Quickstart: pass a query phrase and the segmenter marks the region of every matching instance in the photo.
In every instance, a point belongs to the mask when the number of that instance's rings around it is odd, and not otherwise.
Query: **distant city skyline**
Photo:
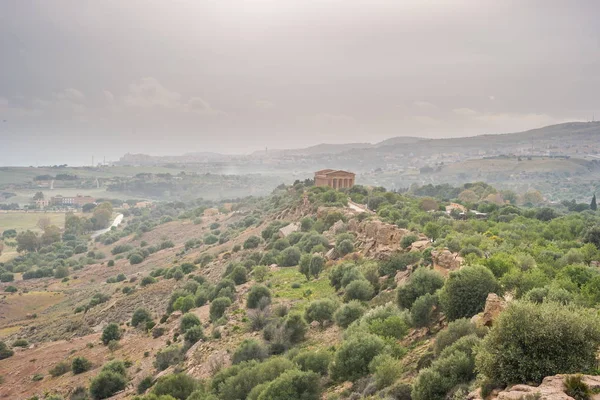
[[[381,0],[285,0],[211,1],[109,0],[94,2],[6,0],[0,3],[0,165],[89,165],[92,157],[114,161],[127,152],[171,156],[194,152],[245,154],[258,150],[306,147],[323,143],[377,142],[396,136],[449,137],[516,132],[568,121],[587,121],[600,114],[600,23],[600,3],[592,0],[570,1],[555,0],[539,1],[447,0],[438,2]]]

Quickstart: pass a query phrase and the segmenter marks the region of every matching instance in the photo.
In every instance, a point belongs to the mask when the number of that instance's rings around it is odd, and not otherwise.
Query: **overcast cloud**
[[[570,120],[590,120],[594,112],[600,116],[600,1],[420,0],[221,0],[215,1],[101,0],[3,0],[0,4],[0,165],[87,164],[92,156],[116,159],[127,151],[160,155],[199,151],[247,153],[257,149],[298,147],[320,143],[375,142],[394,136],[446,137],[518,131]]]

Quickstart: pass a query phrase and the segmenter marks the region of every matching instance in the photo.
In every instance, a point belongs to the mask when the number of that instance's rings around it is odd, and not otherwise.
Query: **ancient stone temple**
[[[355,181],[355,175],[354,173],[341,170],[326,169],[315,172],[315,186],[328,186],[334,189],[350,188],[354,185]]]

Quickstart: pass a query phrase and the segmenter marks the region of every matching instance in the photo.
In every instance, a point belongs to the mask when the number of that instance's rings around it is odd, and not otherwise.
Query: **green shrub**
[[[4,291],[8,293],[16,293],[18,291],[17,287],[10,285],[6,287]]]
[[[433,321],[438,302],[437,300],[437,296],[428,293],[424,295],[419,297],[413,304],[410,310],[412,322],[417,327],[426,327],[430,325]]]
[[[186,313],[192,309],[196,306],[195,297],[191,295],[186,295],[188,296],[183,296],[178,298],[173,304],[173,309],[176,310],[183,311],[181,312]]]
[[[537,304],[522,302],[512,302],[498,318],[490,332],[484,339],[477,360],[477,367],[482,373],[495,382],[508,383],[540,382],[546,376],[558,374],[569,374],[593,369],[595,365],[596,355],[600,346],[600,321],[596,313],[591,310],[565,306],[552,302]]]
[[[300,314],[296,313],[290,313],[286,318],[284,325],[285,332],[287,336],[292,344],[298,343],[302,341],[308,329],[308,325],[304,318]]]
[[[319,400],[321,395],[320,376],[313,372],[309,372],[294,370],[288,370],[266,385],[265,389],[258,395],[258,400],[273,400],[292,399],[315,400]]]
[[[233,270],[229,276],[235,283],[237,285],[244,284],[247,280],[247,272],[246,268],[240,265],[237,265]]]
[[[232,364],[238,364],[244,361],[256,360],[261,361],[265,359],[268,355],[267,350],[263,344],[254,339],[245,339],[238,347],[234,353],[232,359]]]
[[[374,288],[368,280],[364,279],[359,279],[351,282],[345,287],[344,300],[347,302],[352,300],[367,301],[373,297],[374,293]]]
[[[564,383],[565,389],[565,393],[569,396],[576,400],[590,400],[592,397],[592,392],[587,384],[586,385],[583,381],[582,375],[570,375],[565,378]]]
[[[71,365],[71,369],[74,375],[75,374],[79,374],[88,371],[92,366],[91,362],[85,358],[80,356],[73,358]]]
[[[476,375],[475,372],[474,349],[481,340],[474,335],[470,335],[462,338],[443,351],[439,358],[434,361],[431,366],[420,371],[413,384],[412,397],[415,400],[434,400],[442,398],[446,398],[451,391],[459,385],[468,383],[474,379]]]
[[[421,258],[421,254],[418,252],[409,252],[407,253],[399,253],[395,254],[388,260],[384,262],[380,263],[379,268],[380,275],[395,275],[397,271],[402,271],[406,270],[408,266],[417,263]]]
[[[200,383],[198,381],[184,373],[179,373],[175,374],[172,374],[161,377],[157,380],[152,390],[152,393],[158,396],[165,396],[169,395],[178,400],[186,400],[194,391],[200,387]]]
[[[309,304],[305,311],[305,319],[309,322],[316,321],[322,324],[326,321],[333,321],[333,315],[339,305],[333,300],[329,299],[322,299],[313,301]]]
[[[313,254],[310,260],[309,268],[309,272],[313,277],[318,278],[320,274],[323,270],[325,265],[325,258],[318,254]]]
[[[369,369],[373,374],[376,386],[380,390],[391,385],[393,383],[399,378],[403,371],[400,361],[388,354],[380,354],[374,358],[369,365]]]
[[[418,240],[418,236],[414,234],[408,234],[404,236],[403,236],[400,242],[401,247],[404,249],[408,248],[410,246],[415,242]]]
[[[116,341],[120,340],[121,336],[121,334],[119,326],[115,323],[109,323],[111,324],[107,325],[103,331],[101,339],[104,345],[108,345],[111,341]]]
[[[18,339],[13,342],[12,347],[19,347],[24,348],[29,346],[29,344],[27,340],[25,339]]]
[[[426,294],[432,294],[444,286],[444,278],[436,271],[423,267],[419,267],[411,275],[408,282],[405,285],[398,288],[397,297],[398,305],[402,308],[410,309],[417,298],[418,298]]]
[[[152,376],[147,376],[140,380],[140,381],[137,386],[137,392],[138,394],[142,394],[148,390],[154,384],[154,380]]]
[[[261,242],[261,239],[257,236],[254,235],[249,237],[244,241],[243,248],[246,249],[253,249],[258,247]]]
[[[447,317],[451,320],[466,317],[471,317],[479,312],[483,311],[487,297],[489,293],[499,293],[500,287],[490,270],[482,266],[466,266],[458,270],[450,273],[449,277],[446,282],[439,295],[440,303]]]
[[[156,283],[157,280],[154,277],[150,276],[146,276],[141,280],[140,285],[143,287],[147,286],[151,284]]]
[[[210,313],[209,311],[211,321],[215,321],[222,317],[227,309],[233,302],[227,297],[220,297],[213,300],[210,305]]]
[[[342,257],[354,251],[354,245],[351,239],[345,239],[338,243],[335,248],[337,253]]]
[[[266,286],[262,285],[255,285],[251,287],[251,288],[248,294],[247,301],[247,308],[252,309],[258,308],[261,303],[261,298],[266,300],[262,300],[262,304],[269,304],[271,300],[271,292]]]
[[[201,322],[199,318],[194,314],[190,313],[187,313],[182,316],[180,323],[180,330],[182,334],[185,334],[187,331],[189,329],[196,326],[201,326]]]
[[[304,350],[297,354],[293,359],[294,362],[297,363],[302,371],[311,371],[317,373],[321,375],[326,375],[330,364],[332,359],[332,355],[329,351],[320,350],[314,351]]]
[[[262,384],[274,380],[285,371],[293,369],[297,366],[289,360],[281,357],[272,357],[259,364],[255,361],[245,362],[223,369],[213,376],[212,383],[213,391],[222,399],[236,399],[257,398],[266,385],[258,388]]]
[[[145,324],[148,321],[152,321],[152,317],[149,311],[144,308],[139,308],[134,311],[131,321],[131,326],[136,327],[141,324]]]
[[[336,323],[343,328],[347,328],[351,323],[359,319],[364,313],[365,309],[359,301],[354,300],[342,305],[334,314],[334,319]]]
[[[302,254],[298,248],[294,247],[289,247],[282,251],[279,256],[279,265],[283,267],[289,267],[298,265]]]
[[[385,318],[375,318],[368,322],[368,328],[371,333],[386,338],[402,339],[407,333],[409,328],[407,322],[399,315],[392,315]]]
[[[68,362],[64,361],[63,361],[56,364],[49,370],[49,374],[53,377],[57,377],[62,375],[66,373],[71,370],[71,366]]]
[[[203,340],[206,338],[204,334],[202,326],[198,325],[192,327],[188,329],[187,330],[184,335],[185,342],[188,347],[191,346],[197,342],[202,339]]]
[[[450,322],[447,327],[438,333],[434,345],[434,354],[438,357],[444,349],[450,346],[461,338],[467,336],[478,333],[476,325],[466,318],[462,318]]]
[[[355,336],[343,342],[335,353],[334,358],[330,366],[330,374],[334,380],[343,381],[347,380],[352,381],[369,374],[369,365],[373,358],[382,352],[385,345],[383,340],[374,335],[365,334],[367,335]]]

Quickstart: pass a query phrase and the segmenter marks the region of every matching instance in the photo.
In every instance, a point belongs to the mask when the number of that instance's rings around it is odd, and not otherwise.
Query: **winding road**
[[[101,230],[95,231],[95,232],[91,234],[91,238],[94,239],[99,236],[109,231],[113,227],[118,227],[119,225],[122,221],[124,217],[124,215],[122,214],[118,214],[112,224],[107,228]]]

